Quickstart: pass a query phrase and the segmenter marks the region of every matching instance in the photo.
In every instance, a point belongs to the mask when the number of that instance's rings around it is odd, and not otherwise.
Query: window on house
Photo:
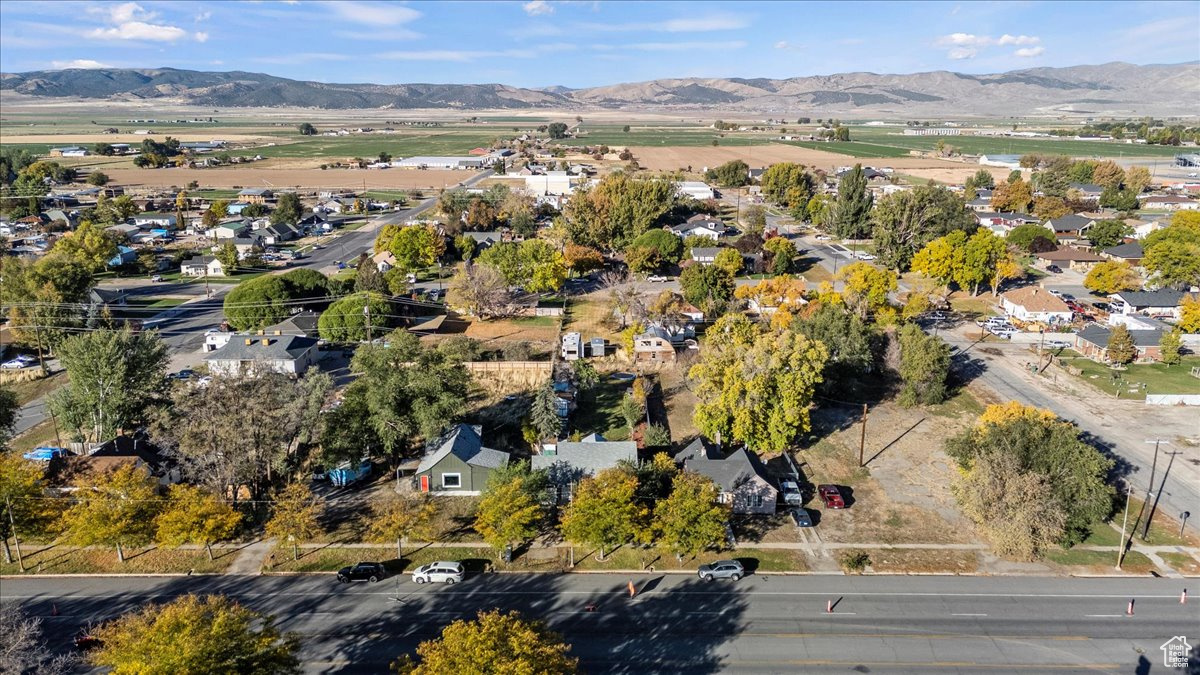
[[[755,507],[762,507],[764,500],[762,494],[755,494],[752,499],[752,505]]]
[[[457,473],[444,473],[442,476],[442,487],[445,489],[456,489],[461,487],[461,474]]]

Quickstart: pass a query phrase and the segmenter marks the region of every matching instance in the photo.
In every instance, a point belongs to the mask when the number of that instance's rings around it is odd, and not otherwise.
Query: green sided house
[[[434,443],[419,464],[415,477],[418,490],[437,496],[477,496],[481,494],[492,471],[506,465],[509,459],[509,453],[481,446],[481,427],[462,424],[456,424]]]

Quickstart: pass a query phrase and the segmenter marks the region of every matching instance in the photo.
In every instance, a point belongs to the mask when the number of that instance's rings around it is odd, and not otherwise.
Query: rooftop
[[[314,338],[296,335],[268,335],[260,336],[241,333],[232,335],[227,344],[205,356],[205,361],[215,361],[294,360],[301,357],[306,352],[316,347],[318,340]]]
[[[1067,313],[1071,311],[1064,301],[1044,289],[1034,286],[1028,286],[1004,292],[1001,296],[1014,304],[1023,307],[1028,311],[1041,312],[1062,312]]]
[[[599,471],[614,467],[622,460],[633,463],[637,462],[637,444],[632,441],[607,441],[597,434],[593,434],[583,441],[560,441],[552,453],[535,455],[531,459],[532,469],[549,469],[551,481],[557,484],[568,484],[593,475]]]
[[[452,454],[468,465],[489,468],[498,468],[507,464],[509,457],[507,453],[494,449],[483,447],[479,430],[471,425],[455,424],[438,441],[434,449],[423,457],[416,472],[422,473],[430,470],[448,456]]]

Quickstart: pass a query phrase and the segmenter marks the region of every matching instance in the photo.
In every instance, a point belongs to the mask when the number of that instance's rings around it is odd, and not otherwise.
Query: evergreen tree
[[[844,175],[839,182],[835,220],[835,233],[843,239],[857,239],[865,236],[868,231],[869,216],[873,203],[873,197],[867,189],[867,180],[860,164],[856,164],[853,170]]]

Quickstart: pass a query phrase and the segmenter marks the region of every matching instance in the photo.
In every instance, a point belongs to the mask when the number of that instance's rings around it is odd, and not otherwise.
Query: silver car
[[[705,581],[711,581],[714,579],[722,579],[726,578],[734,581],[738,581],[746,574],[743,566],[739,561],[733,560],[720,560],[709,564],[701,565],[698,570],[698,576]]]
[[[419,585],[429,582],[439,582],[449,584],[454,584],[462,581],[464,577],[464,569],[461,563],[453,561],[440,561],[423,565],[412,572],[412,580]]]

